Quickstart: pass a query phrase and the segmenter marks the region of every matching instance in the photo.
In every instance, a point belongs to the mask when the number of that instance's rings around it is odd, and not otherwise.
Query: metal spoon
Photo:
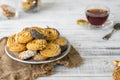
[[[103,39],[108,40],[109,40],[109,39],[112,35],[112,34],[118,30],[120,30],[120,23],[116,23],[113,27],[113,28],[112,32],[104,36]]]

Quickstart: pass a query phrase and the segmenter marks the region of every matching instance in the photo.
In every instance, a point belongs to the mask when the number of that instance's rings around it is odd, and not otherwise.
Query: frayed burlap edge
[[[31,64],[26,64],[19,62],[15,61],[11,59],[6,55],[4,51],[4,47],[6,43],[7,39],[7,37],[3,37],[5,38],[0,39],[0,80],[34,80],[39,77],[44,76],[48,76],[54,74],[54,69],[55,65],[56,65],[60,64],[65,66],[66,67],[70,68],[80,66],[81,62],[82,62],[82,58],[81,58],[79,53],[72,47],[74,46],[72,46],[70,51],[68,55],[61,59],[57,61],[45,64],[37,64],[39,65]]]

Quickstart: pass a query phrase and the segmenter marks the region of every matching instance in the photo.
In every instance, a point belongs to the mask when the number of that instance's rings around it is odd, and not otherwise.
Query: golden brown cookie
[[[8,38],[7,42],[7,46],[10,47],[16,42],[15,39],[16,34],[14,34],[9,37]]]
[[[42,55],[39,53],[37,54],[32,58],[35,60],[45,60],[49,58]]]
[[[16,39],[15,41],[16,34],[13,35],[12,35],[8,38],[7,42],[7,46],[8,46],[10,51],[15,52],[20,52],[26,50],[26,45],[24,44],[17,43]]]
[[[61,52],[60,46],[57,44],[53,43],[49,43],[45,49],[41,51],[40,50],[41,55],[45,56],[46,57],[53,57],[58,56]]]
[[[33,39],[32,35],[31,35],[29,30],[24,30],[20,32],[16,35],[16,38],[19,44],[20,43],[27,43]]]
[[[59,37],[59,33],[56,29],[52,28],[47,28],[45,29],[47,33],[47,40],[50,41],[57,39]]]
[[[67,40],[62,37],[57,38],[54,42],[55,43],[61,45],[59,46],[63,46],[67,45]]]
[[[78,21],[77,19],[77,24],[80,25],[87,26],[88,24],[88,22],[87,21],[83,19],[79,19]]]
[[[118,67],[118,68],[114,70],[113,74],[113,78],[116,80],[120,80],[120,67]]]
[[[46,37],[47,33],[43,28],[36,27],[32,27],[30,31],[31,35],[35,38],[42,39],[46,39],[47,35]]]
[[[44,50],[42,49],[46,48],[47,44],[47,41],[43,39],[36,39],[32,41],[30,41],[27,45],[27,49],[30,50]]]
[[[27,50],[26,49],[26,45],[25,44],[15,43],[9,47],[9,50],[13,52],[19,52]]]
[[[66,50],[67,48],[67,40],[62,37],[60,37],[56,39],[53,43],[55,43],[59,45],[60,45],[61,51],[62,52]]]

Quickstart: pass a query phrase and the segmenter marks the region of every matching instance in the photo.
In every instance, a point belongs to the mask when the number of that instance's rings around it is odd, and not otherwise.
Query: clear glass
[[[18,0],[0,0],[0,19],[4,20],[5,19],[14,19],[18,18],[19,14],[18,15],[19,11],[19,5]]]
[[[22,9],[26,12],[33,12],[31,13],[38,12],[40,9],[40,5],[41,1],[40,3],[41,0],[22,0]]]
[[[92,4],[94,5],[90,5],[86,8],[85,13],[87,19],[89,23],[89,27],[92,28],[102,28],[106,26],[111,26],[113,23],[113,21],[107,19],[110,17],[110,9],[107,7],[106,6],[97,4]]]

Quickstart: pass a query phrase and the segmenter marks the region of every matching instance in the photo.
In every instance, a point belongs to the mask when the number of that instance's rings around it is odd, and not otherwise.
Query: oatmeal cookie
[[[18,54],[18,58],[22,59],[25,60],[23,59],[28,59],[32,57],[36,54],[36,51],[28,50],[21,52]]]
[[[113,78],[116,80],[120,80],[120,67],[118,67],[118,68],[114,70],[113,74]]]
[[[32,35],[31,35],[29,30],[24,30],[20,32],[16,35],[16,38],[19,44],[20,43],[27,43],[33,39]]]
[[[58,44],[50,43],[49,43],[45,49],[41,51],[40,50],[41,55],[45,56],[46,57],[53,57],[58,56],[61,52],[60,46]]]
[[[32,41],[30,41],[27,45],[27,49],[30,50],[44,50],[42,49],[46,48],[47,44],[47,41],[43,39],[36,39]]]
[[[47,40],[50,41],[54,40],[58,38],[60,34],[59,33],[56,29],[52,28],[47,28],[45,29],[47,33]]]
[[[46,39],[47,35],[46,37],[47,33],[43,28],[36,27],[32,27],[30,31],[31,35],[35,38],[42,39]]]

